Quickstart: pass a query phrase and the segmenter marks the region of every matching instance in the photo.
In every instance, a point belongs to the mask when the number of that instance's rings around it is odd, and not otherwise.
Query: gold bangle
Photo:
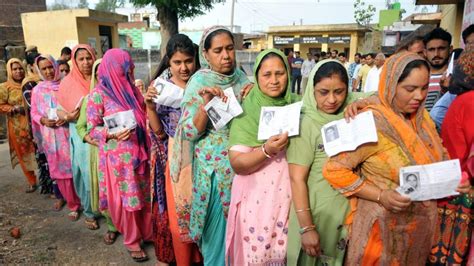
[[[297,213],[305,212],[306,211],[310,211],[311,209],[312,208],[307,208],[305,209],[301,209],[294,211]]]
[[[268,158],[272,158],[273,157],[269,155],[266,150],[264,144],[265,146],[265,142],[261,147],[261,149],[264,155]]]
[[[309,231],[316,230],[316,226],[314,225],[308,225],[310,226],[306,226],[299,229],[299,231],[300,235],[301,235]]]
[[[380,201],[382,194],[384,190],[382,189],[381,188],[376,201],[379,203],[380,203]]]

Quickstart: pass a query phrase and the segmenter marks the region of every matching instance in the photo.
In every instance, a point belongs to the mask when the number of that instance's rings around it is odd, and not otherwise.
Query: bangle
[[[316,226],[314,225],[308,225],[310,226],[306,226],[299,229],[299,231],[300,235],[301,235],[309,231],[316,230]]]
[[[384,190],[382,189],[381,188],[376,201],[379,203],[380,203],[380,201],[382,194]]]
[[[272,158],[272,156],[270,156],[267,152],[265,148],[265,142],[261,147],[261,149],[264,155],[268,158]]]
[[[297,213],[308,211],[312,210],[309,208],[305,208],[307,209],[301,209],[294,211]]]

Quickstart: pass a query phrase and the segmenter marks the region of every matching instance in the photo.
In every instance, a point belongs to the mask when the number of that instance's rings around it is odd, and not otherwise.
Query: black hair
[[[362,54],[358,52],[354,55],[357,56],[359,56],[360,59],[362,56]]]
[[[234,44],[234,37],[232,33],[228,30],[224,29],[220,29],[213,32],[207,36],[204,42],[204,50],[206,51],[210,49],[211,48],[212,40],[214,37],[218,35],[223,33],[228,35],[231,39]]]
[[[441,28],[435,28],[430,32],[425,35],[423,41],[425,45],[426,46],[429,41],[437,39],[440,39],[444,41],[448,42],[448,45],[451,45],[452,39],[452,37],[450,33]]]
[[[408,64],[407,65],[403,71],[399,79],[398,78],[398,83],[399,83],[405,80],[409,75],[413,69],[416,69],[424,67],[425,67],[429,72],[430,68],[427,61],[425,60],[418,59],[413,61]]]
[[[462,35],[463,41],[466,45],[466,40],[468,37],[469,36],[474,33],[474,24],[472,24],[470,25],[462,31]]]
[[[277,58],[281,60],[285,68],[285,73],[287,70],[285,62],[286,59],[284,59],[279,55],[273,52],[269,52],[271,53],[266,54],[261,60],[259,65],[258,66],[256,70],[256,74],[258,77],[258,73],[263,62],[270,58]]]
[[[163,57],[157,69],[157,70],[153,76],[153,80],[159,77],[170,65],[169,61],[176,52],[181,52],[190,56],[194,57],[197,64],[200,61],[196,57],[197,51],[194,44],[189,37],[183,34],[176,34],[171,37],[166,46],[166,53]]]
[[[63,47],[61,50],[61,55],[67,54],[65,55],[71,55],[71,51],[72,52],[70,48],[68,47]]]
[[[314,86],[322,80],[322,79],[331,77],[336,74],[348,87],[348,76],[347,71],[345,67],[339,63],[335,62],[328,62],[324,64],[317,70],[317,71],[313,79],[313,82]]]
[[[339,56],[346,57],[346,54],[342,52],[337,55]]]
[[[337,52],[339,51],[335,49],[331,52],[335,52],[337,56],[339,53]]]
[[[79,48],[75,51],[74,58],[75,60],[77,57],[78,52],[83,50],[88,52],[89,54],[89,51],[85,48]]]
[[[41,55],[40,54],[35,52],[32,52],[27,55],[26,56],[26,61],[28,65],[32,65],[34,64],[37,57]]]
[[[319,58],[320,56],[321,58],[321,54],[319,53],[315,53],[314,56]]]
[[[320,57],[324,57],[328,54],[327,53],[323,51],[323,53],[322,51],[320,55],[322,56]]]
[[[69,65],[67,61],[63,60],[58,60],[57,63],[58,66],[63,65],[67,65],[69,68]]]
[[[456,60],[458,59],[464,50],[465,49],[459,48],[457,48],[453,50],[452,53],[453,55],[454,53],[454,58],[452,59]]]
[[[368,53],[366,54],[362,57],[367,58],[369,56],[371,56],[372,59],[376,58],[375,57],[374,53]]]

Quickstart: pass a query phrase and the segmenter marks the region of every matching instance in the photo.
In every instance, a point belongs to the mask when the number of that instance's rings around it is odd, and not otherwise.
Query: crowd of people
[[[474,35],[474,24],[463,32],[464,50],[452,52],[450,33],[438,28],[413,40],[392,55],[356,54],[353,63],[349,63],[344,53],[308,54],[308,60],[301,59],[299,53],[286,55],[278,49],[266,49],[259,54],[254,65],[253,82],[236,66],[234,37],[226,27],[214,26],[204,31],[199,47],[183,34],[172,35],[153,80],[161,78],[185,90],[180,107],[160,105],[155,100],[159,93],[152,80],[146,89],[143,81],[134,79],[134,63],[128,52],[115,48],[109,50],[98,60],[94,49],[84,44],[62,49],[59,61],[30,47],[26,52],[26,63],[12,57],[7,64],[8,81],[0,85],[0,111],[8,117],[8,136],[12,167],[19,164],[28,181],[27,194],[37,190],[54,196],[54,209],[60,211],[65,204],[69,210],[68,219],[76,222],[83,214],[86,228],[93,230],[100,228],[99,218],[104,216],[107,231],[103,239],[105,244],[112,245],[120,233],[123,237],[123,243],[134,261],[141,262],[149,259],[143,248],[144,243],[153,242],[158,265],[401,265],[463,265],[474,262],[474,244],[471,245],[473,197],[471,183],[474,172]],[[460,159],[464,177],[457,189],[460,195],[437,200],[413,201],[397,192],[400,167],[438,162],[450,159]],[[365,110],[374,112],[378,141],[329,157],[325,154],[321,129],[326,123],[345,118],[349,120]],[[264,140],[257,139],[261,108],[267,106],[285,106],[302,100],[299,136],[290,137],[284,132]],[[218,131],[214,128],[204,107],[215,97],[228,100],[223,90],[231,87],[244,112]],[[112,133],[103,119],[124,111],[131,111],[137,126]],[[452,59],[453,69],[447,68]]]

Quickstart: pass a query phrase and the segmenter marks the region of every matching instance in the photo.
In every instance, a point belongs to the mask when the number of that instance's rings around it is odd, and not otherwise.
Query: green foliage
[[[62,10],[69,9],[72,7],[66,1],[62,0],[55,0],[53,4],[48,7],[49,10]]]
[[[158,8],[161,7],[165,7],[177,14],[179,19],[191,18],[200,15],[204,14],[204,11],[210,10],[215,3],[221,3],[226,1],[224,0],[130,0],[130,2],[137,6],[145,6],[150,4]]]
[[[115,9],[119,7],[123,7],[125,3],[125,0],[100,0],[98,4],[97,3],[94,9],[96,10],[108,12],[115,12]]]
[[[369,26],[375,13],[376,9],[373,5],[369,4],[370,5],[366,5],[366,3],[361,0],[355,0],[354,5],[354,10],[355,8],[354,14],[354,18],[358,24],[367,27]]]
[[[81,9],[84,8],[88,8],[89,6],[88,0],[80,0],[78,4],[77,8]]]

